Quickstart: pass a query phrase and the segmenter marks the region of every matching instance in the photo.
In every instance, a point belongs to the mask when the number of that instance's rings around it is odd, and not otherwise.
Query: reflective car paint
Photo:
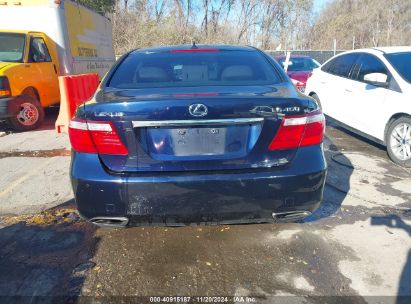
[[[274,222],[273,212],[302,211],[315,211],[322,200],[326,166],[321,146],[301,147],[291,166],[279,169],[273,169],[221,171],[208,171],[195,174],[191,172],[167,174],[115,174],[105,169],[97,155],[84,153],[72,153],[71,178],[79,212],[88,219],[98,216],[126,216],[135,225],[148,224],[160,225],[198,223],[249,223]]]
[[[285,117],[304,115],[317,109],[317,105],[313,100],[298,93],[274,59],[261,52],[268,64],[278,72],[281,81],[275,85],[241,86],[220,86],[164,88],[118,89],[105,86],[110,73],[92,100],[79,107],[76,117],[92,121],[112,123],[122,141],[127,147],[128,155],[94,154],[72,151],[71,179],[79,212],[86,218],[107,217],[119,217],[128,219],[133,224],[181,224],[195,222],[241,223],[274,221],[273,214],[284,212],[313,212],[321,202],[326,172],[326,164],[321,143],[305,147],[274,150],[268,150]],[[197,138],[192,135],[184,149],[162,139],[175,140],[180,137],[179,131],[193,131],[204,137],[203,131],[214,133],[210,145],[221,140],[227,145],[219,144],[205,152],[207,144],[199,148],[192,144]],[[241,125],[226,123],[221,128],[211,125],[202,126],[194,124],[190,128],[172,127],[151,127],[146,124],[170,121],[185,121],[194,119],[209,121],[232,121],[236,119],[251,119],[252,123]],[[206,117],[194,118],[189,109],[192,104],[204,104],[208,111]],[[220,139],[212,130],[230,135]],[[237,48],[235,49],[260,52],[252,48]],[[228,147],[237,140],[236,145]]]

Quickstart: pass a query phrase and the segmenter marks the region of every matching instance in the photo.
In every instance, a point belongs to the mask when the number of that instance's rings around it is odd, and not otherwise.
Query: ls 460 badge
[[[293,112],[300,112],[300,107],[296,106],[292,107],[288,107],[284,108],[280,107],[262,106],[257,106],[251,110],[250,111],[251,113],[260,115],[265,116],[271,116],[280,114],[286,112],[286,113]]]

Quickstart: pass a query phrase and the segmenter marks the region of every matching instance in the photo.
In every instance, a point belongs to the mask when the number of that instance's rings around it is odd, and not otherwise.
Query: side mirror
[[[370,73],[365,75],[364,76],[364,81],[373,85],[378,86],[387,87],[388,85],[388,81],[387,83],[388,77],[386,74],[380,73]]]

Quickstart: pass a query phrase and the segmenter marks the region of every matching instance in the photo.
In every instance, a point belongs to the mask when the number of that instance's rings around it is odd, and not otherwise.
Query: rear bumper
[[[15,106],[14,106],[16,98],[17,97],[11,97],[9,98],[0,98],[0,119],[3,119],[15,116],[18,112],[20,110]]]
[[[326,172],[326,164],[321,146],[312,146],[299,149],[291,165],[284,168],[276,168],[263,171],[235,172],[225,173],[217,172],[173,174],[162,173],[149,175],[145,174],[124,176],[112,175],[105,171],[97,155],[74,152],[72,156],[71,171],[72,184],[79,212],[87,219],[100,216],[123,217],[130,219],[131,224],[145,224],[149,223],[166,225],[209,222],[216,223],[234,223],[267,222],[273,221],[272,212],[306,211],[313,212],[319,205],[322,199]]]

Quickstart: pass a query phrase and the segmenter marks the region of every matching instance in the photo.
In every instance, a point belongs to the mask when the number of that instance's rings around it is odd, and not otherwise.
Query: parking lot
[[[327,127],[325,149],[329,167],[324,200],[319,210],[302,223],[221,226],[153,227],[140,227],[124,229],[101,229],[81,220],[76,212],[68,174],[70,162],[70,145],[67,136],[54,132],[54,125],[57,109],[48,109],[46,122],[39,130],[23,133],[13,133],[0,123],[0,207],[0,296],[79,296],[170,296],[174,295],[195,296],[251,296],[259,303],[271,303],[274,295],[303,295],[308,302],[393,303],[410,300],[399,296],[411,296],[411,171],[391,163],[382,147],[364,140],[333,125]],[[336,298],[316,298],[323,296],[352,296]]]

